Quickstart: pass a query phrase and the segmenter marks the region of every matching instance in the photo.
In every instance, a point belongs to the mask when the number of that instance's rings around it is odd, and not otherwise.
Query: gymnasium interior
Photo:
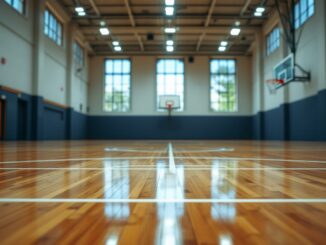
[[[167,245],[190,244],[218,244],[222,245],[247,244],[326,244],[326,2],[322,0],[34,0],[0,0],[0,244],[150,244]]]

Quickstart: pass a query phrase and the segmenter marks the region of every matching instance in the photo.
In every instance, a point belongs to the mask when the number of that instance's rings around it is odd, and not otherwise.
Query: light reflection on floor
[[[184,203],[181,202],[177,203],[157,203],[157,213],[158,221],[156,235],[156,244],[161,245],[174,245],[183,243],[182,232],[180,221],[184,214]],[[166,161],[162,160],[156,160],[156,198],[163,200],[173,199],[182,201],[185,197],[184,191],[185,173],[184,165],[178,164],[174,170],[169,169]],[[128,199],[130,193],[129,160],[106,160],[104,163],[104,198],[111,199]],[[211,199],[231,199],[236,198],[236,191],[233,185],[228,182],[226,178],[236,181],[237,175],[237,171],[231,171],[226,168],[236,168],[238,164],[234,161],[213,160],[211,171]],[[227,222],[233,222],[237,212],[234,204],[224,203],[211,203],[211,216],[213,220]],[[121,221],[128,221],[130,214],[130,208],[128,203],[107,203],[104,210],[106,217],[112,220]],[[106,245],[114,245],[119,243],[119,230],[115,232],[109,232]],[[231,235],[221,233],[217,239],[218,244],[229,245],[233,244]]]
[[[182,235],[180,223],[180,219],[184,214],[184,203],[157,203],[157,214],[159,219],[159,223],[157,229],[156,240],[156,244],[161,245],[171,245],[182,244]],[[177,167],[175,170],[171,171],[163,166],[166,165],[164,161],[157,161],[157,169],[156,182],[157,186],[156,199],[184,199],[184,168],[182,165]]]
[[[232,181],[236,181],[237,177],[237,171],[231,171],[226,168],[237,168],[237,161],[227,161],[214,160],[212,161],[211,178],[211,199],[236,199],[236,190],[234,186],[228,182],[227,178]],[[237,213],[235,204],[225,203],[212,203],[211,208],[211,216],[213,220],[220,220],[232,222],[235,218]]]
[[[113,161],[107,160],[109,161],[104,161],[104,168],[105,166],[104,175],[104,198],[109,199],[128,199],[130,190],[129,169],[128,170],[129,164],[129,160],[117,160]],[[116,220],[128,220],[130,213],[129,203],[106,203],[105,208],[105,215],[109,218]],[[116,168],[117,163],[120,168]]]

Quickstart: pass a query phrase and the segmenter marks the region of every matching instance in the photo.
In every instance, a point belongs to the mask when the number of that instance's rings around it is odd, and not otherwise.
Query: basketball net
[[[173,104],[171,103],[167,103],[167,109],[170,117],[173,107],[172,109]]]
[[[266,81],[270,94],[275,94],[277,90],[280,86],[284,85],[284,80],[282,79],[270,79]]]

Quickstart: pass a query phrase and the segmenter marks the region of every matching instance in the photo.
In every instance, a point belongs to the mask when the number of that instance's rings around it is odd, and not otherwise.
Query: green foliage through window
[[[104,105],[104,110],[110,112],[128,112],[130,109],[130,96],[131,74],[131,63],[129,59],[109,59],[105,61],[105,82]]]
[[[232,59],[215,59],[210,61],[210,106],[213,111],[222,112],[233,112],[237,111],[237,93],[236,70],[236,61]]]

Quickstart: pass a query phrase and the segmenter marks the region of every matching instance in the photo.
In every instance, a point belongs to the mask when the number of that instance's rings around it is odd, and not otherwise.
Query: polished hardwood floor
[[[169,244],[220,244],[224,245],[241,244],[325,244],[326,238],[326,143],[314,142],[205,141],[163,141],[55,141],[51,142],[8,142],[0,143],[0,244]]]

